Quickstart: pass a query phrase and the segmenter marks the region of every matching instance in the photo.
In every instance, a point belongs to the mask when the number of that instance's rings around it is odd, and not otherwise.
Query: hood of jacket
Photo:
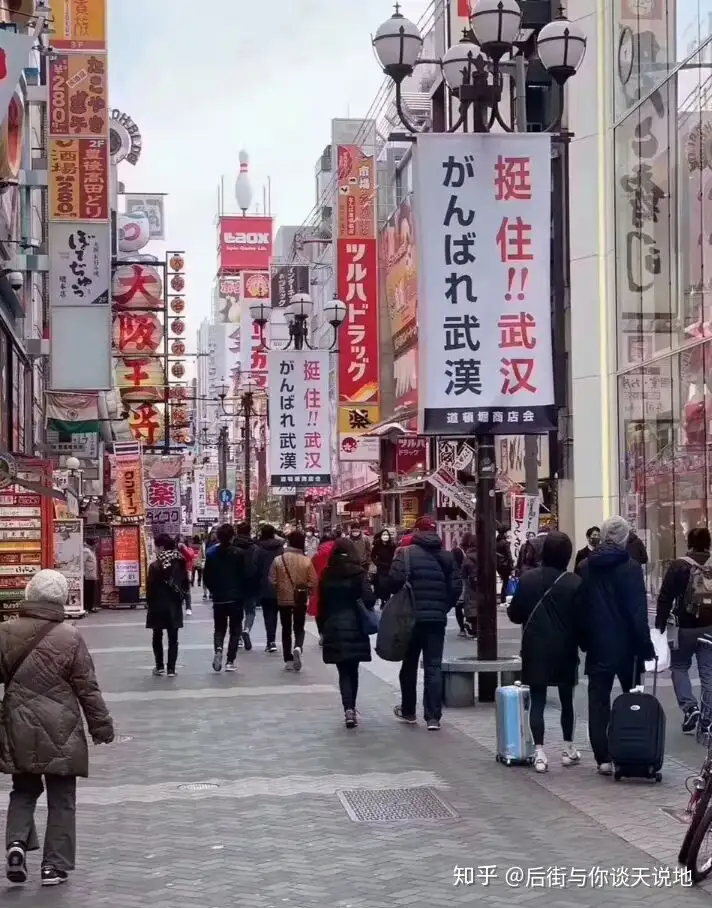
[[[416,530],[412,536],[412,543],[430,551],[440,551],[442,548],[442,540],[435,531],[426,531]]]
[[[236,548],[246,550],[252,548],[256,544],[251,537],[239,536],[235,536],[232,541],[232,545]]]
[[[21,606],[19,612],[20,617],[25,617],[57,622],[63,622],[65,619],[65,611],[64,606],[58,603],[45,601],[31,602],[27,601]]]
[[[265,539],[261,540],[257,543],[260,548],[268,552],[281,552],[284,548],[284,540],[280,538],[276,537],[271,539]]]
[[[603,570],[616,567],[627,562],[630,557],[625,549],[605,544],[603,544],[592,551],[587,560],[591,570]]]

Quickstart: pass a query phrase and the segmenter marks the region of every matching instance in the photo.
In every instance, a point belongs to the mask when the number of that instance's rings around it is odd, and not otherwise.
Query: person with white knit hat
[[[18,619],[0,624],[0,681],[4,686],[3,708],[0,720],[0,772],[13,776],[6,824],[6,875],[12,884],[24,884],[28,878],[26,852],[40,849],[34,819],[37,801],[46,789],[48,814],[41,871],[41,885],[53,886],[66,882],[75,865],[76,837],[76,778],[88,776],[89,760],[83,717],[95,744],[110,743],[114,737],[113,724],[97,683],[93,662],[81,633],[63,619],[69,592],[66,577],[54,570],[40,570],[28,582]]]

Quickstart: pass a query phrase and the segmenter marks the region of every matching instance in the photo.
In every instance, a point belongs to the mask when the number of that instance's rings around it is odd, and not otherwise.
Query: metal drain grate
[[[684,825],[690,825],[690,817],[685,808],[660,807],[660,810],[665,814],[675,820]]]
[[[116,735],[114,739],[114,744],[123,744],[128,743],[134,740],[133,736],[127,735]]]
[[[215,783],[206,783],[193,783],[183,784],[178,786],[178,791],[199,791],[210,790],[219,788],[219,785]]]
[[[451,806],[447,804],[432,787],[417,787],[415,788],[374,790],[353,790],[337,792],[338,797],[351,820],[355,822],[394,822],[410,820],[444,820],[455,819],[458,815]]]

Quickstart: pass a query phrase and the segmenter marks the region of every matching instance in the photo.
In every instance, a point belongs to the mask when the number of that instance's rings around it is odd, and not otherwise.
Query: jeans
[[[16,774],[12,776],[13,786],[10,796],[6,822],[6,847],[19,842],[29,851],[39,850],[39,844],[35,825],[34,816],[37,801],[46,788],[48,812],[42,866],[51,866],[60,871],[69,872],[75,868],[76,840],[76,777],[44,775],[44,786],[42,775]]]
[[[279,605],[279,616],[281,625],[283,654],[284,662],[288,663],[293,661],[292,646],[292,632],[294,636],[294,647],[303,648],[305,636],[305,627],[307,610],[307,606],[283,606]]]
[[[463,600],[458,600],[455,606],[455,615],[458,626],[461,632],[465,630],[464,608],[464,604]]]
[[[712,626],[703,628],[678,628],[678,647],[671,650],[671,675],[674,689],[678,704],[683,711],[698,705],[692,689],[689,673],[693,657],[696,658],[700,681],[700,699],[708,711],[712,711],[712,646],[698,642],[699,636],[712,633]],[[709,714],[706,719],[712,718]]]
[[[530,726],[535,746],[541,747],[544,743],[545,726],[544,717],[547,695],[547,687],[536,685],[530,687]],[[573,741],[575,719],[573,698],[575,689],[570,685],[559,685],[558,689],[561,708],[561,725],[564,742],[568,743]]]
[[[276,635],[278,620],[278,607],[276,598],[272,597],[266,597],[261,599],[261,604],[265,629],[267,646],[274,645],[276,640]]]
[[[167,641],[167,669],[169,673],[175,671],[177,661],[178,649],[178,629],[166,629]],[[152,646],[155,659],[156,668],[162,669],[166,666],[164,662],[163,633],[162,629],[153,629]]]
[[[358,692],[359,676],[359,665],[358,661],[346,661],[337,664],[340,692],[344,711],[356,709],[356,701]]]
[[[438,623],[415,623],[410,643],[399,674],[401,693],[401,707],[404,716],[411,717],[416,715],[417,683],[418,668],[421,654],[424,666],[424,683],[423,704],[425,720],[440,720],[442,712],[442,660],[446,625]]]
[[[595,760],[598,765],[609,762],[608,741],[608,727],[610,719],[611,701],[611,694],[616,675],[612,672],[594,672],[589,674],[588,685],[589,737]],[[631,671],[617,674],[622,690],[627,693],[633,686],[637,686],[640,678],[640,670],[637,670],[635,680]]]
[[[191,572],[191,586],[194,586],[197,578],[197,583],[199,587],[202,585],[203,569],[202,567],[194,567]]]
[[[94,611],[97,607],[97,581],[93,579],[84,579],[83,584],[84,609],[87,611]]]
[[[226,658],[227,663],[234,662],[237,656],[238,648],[241,637],[243,614],[243,607],[238,603],[215,603],[213,607],[214,615],[214,649],[216,653],[223,650],[225,638],[229,628],[228,646]]]
[[[510,573],[500,573],[499,576],[501,581],[500,600],[500,604],[505,604],[507,595],[507,588],[511,575]]]
[[[245,603],[244,610],[244,632],[249,634],[251,632],[256,616],[256,600],[250,600]]]

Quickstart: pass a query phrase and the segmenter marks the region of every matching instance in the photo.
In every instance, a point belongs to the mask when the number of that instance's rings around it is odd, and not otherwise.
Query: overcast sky
[[[217,191],[222,175],[232,203],[240,148],[249,151],[255,202],[262,203],[262,186],[271,176],[272,210],[279,224],[302,223],[315,203],[314,165],[329,140],[331,118],[364,116],[383,81],[370,44],[371,34],[393,10],[388,0],[213,0],[208,4],[176,0],[121,0],[109,3],[109,36],[110,104],[131,115],[143,134],[143,154],[137,167],[122,163],[119,176],[128,191],[166,192],[168,247],[185,250],[189,335],[192,347],[199,322],[208,314],[211,283],[216,267],[216,237]],[[416,21],[428,5],[427,0],[401,0],[403,14]],[[201,14],[209,8],[212,24]]]

